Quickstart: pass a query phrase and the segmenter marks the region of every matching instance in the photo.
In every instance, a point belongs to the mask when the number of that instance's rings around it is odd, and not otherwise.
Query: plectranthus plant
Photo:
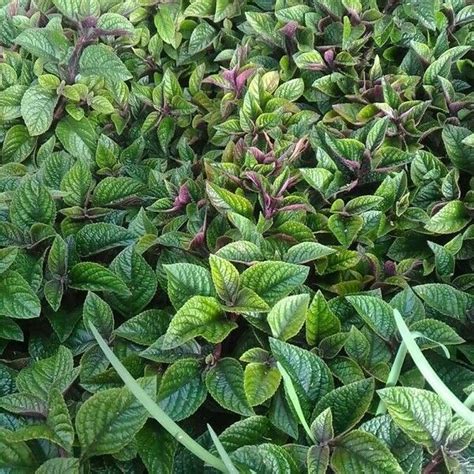
[[[15,474],[193,474],[197,473],[320,474],[466,474],[474,472],[474,189],[473,78],[474,5],[463,0],[179,0],[0,0],[0,472]]]

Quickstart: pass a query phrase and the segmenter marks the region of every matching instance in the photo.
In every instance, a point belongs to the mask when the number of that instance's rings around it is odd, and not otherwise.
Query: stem
[[[468,409],[472,409],[472,408],[474,405],[474,390],[473,393],[472,391],[466,400],[465,400],[464,404]]]
[[[394,317],[400,334],[415,364],[427,382],[443,401],[453,409],[457,415],[458,415],[470,424],[474,426],[474,413],[464,404],[460,401],[444,383],[436,373],[429,363],[416,343],[414,338],[399,312],[395,308]],[[474,400],[469,396],[467,401],[470,403]]]
[[[407,349],[406,344],[402,341],[397,352],[396,357],[391,368],[388,378],[387,377],[386,387],[391,387],[396,385],[398,381],[405,358],[407,353]],[[385,405],[381,399],[380,401],[375,415],[381,415],[385,414],[387,410]]]
[[[207,464],[224,473],[228,472],[223,462],[218,458],[210,453],[200,445],[192,438],[162,410],[153,400],[137,383],[108,346],[93,324],[90,322],[90,329],[102,350],[107,358],[127,387],[136,398],[147,410],[154,419],[180,443],[196,456]]]

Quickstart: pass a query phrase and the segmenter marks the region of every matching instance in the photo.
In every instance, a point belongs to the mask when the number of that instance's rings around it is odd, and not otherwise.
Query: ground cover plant
[[[474,6],[462,0],[203,0],[167,2],[152,0],[0,0],[0,473],[239,473],[473,473],[474,412],[474,234],[473,35]]]

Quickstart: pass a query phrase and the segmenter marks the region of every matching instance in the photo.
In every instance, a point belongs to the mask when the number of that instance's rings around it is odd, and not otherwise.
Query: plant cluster
[[[473,78],[474,5],[462,0],[179,0],[0,0],[0,472],[19,474],[255,472],[259,474],[468,473],[474,470],[474,331],[474,189]]]

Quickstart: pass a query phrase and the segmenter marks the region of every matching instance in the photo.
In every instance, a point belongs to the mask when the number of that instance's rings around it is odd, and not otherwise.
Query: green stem
[[[392,387],[396,385],[398,381],[407,352],[406,344],[402,341],[400,345],[386,382],[386,387]],[[386,413],[387,409],[385,405],[381,399],[380,401],[375,415],[382,415]]]
[[[473,393],[472,391],[466,400],[465,399],[464,405],[471,410],[474,405],[474,390]]]
[[[418,346],[414,338],[399,312],[395,308],[394,313],[395,320],[402,338],[415,364],[425,379],[435,392],[439,395],[442,400],[454,410],[456,414],[472,425],[474,425],[474,413],[469,409],[467,405],[462,403],[443,382],[433,369]]]
[[[127,387],[140,403],[144,406],[154,419],[180,443],[192,453],[207,464],[224,473],[228,472],[223,462],[218,458],[210,453],[200,445],[192,438],[162,410],[153,400],[137,383],[108,346],[102,337],[92,323],[90,323],[90,329],[98,343],[107,358]]]

